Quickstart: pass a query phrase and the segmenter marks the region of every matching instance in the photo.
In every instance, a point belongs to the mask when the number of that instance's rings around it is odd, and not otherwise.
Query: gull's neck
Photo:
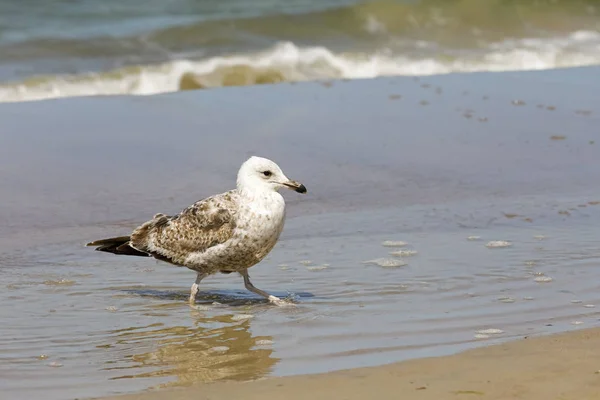
[[[279,193],[269,188],[259,187],[247,185],[238,185],[237,190],[240,195],[244,197],[253,199],[262,198],[269,198],[274,196],[276,197],[281,195]]]
[[[269,189],[251,187],[240,185],[237,190],[240,196],[247,201],[248,205],[256,212],[273,212],[277,210],[284,213],[285,205],[285,201],[283,197],[279,192]]]

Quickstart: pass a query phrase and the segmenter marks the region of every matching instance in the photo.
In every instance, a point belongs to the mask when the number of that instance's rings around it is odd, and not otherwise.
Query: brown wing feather
[[[158,259],[178,265],[184,265],[186,259],[192,252],[201,252],[215,245],[226,242],[232,235],[235,228],[235,206],[234,195],[231,191],[223,194],[207,198],[195,203],[177,215],[171,217],[160,214],[156,215],[154,219],[143,224],[132,233],[130,245],[140,251],[146,252]]]

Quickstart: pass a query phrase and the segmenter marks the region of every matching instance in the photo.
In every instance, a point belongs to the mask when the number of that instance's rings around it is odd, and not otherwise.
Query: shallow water
[[[0,388],[5,396],[54,399],[97,396],[225,379],[242,380],[380,364],[409,358],[439,355],[503,340],[598,325],[598,277],[600,198],[595,186],[599,173],[597,69],[583,69],[532,74],[458,75],[417,80],[400,79],[261,87],[139,98],[109,98],[2,105],[0,117],[6,127],[0,148],[0,282],[0,337]],[[232,187],[237,165],[250,154],[262,154],[278,161],[288,176],[307,184],[307,196],[285,192],[290,215],[280,243],[265,261],[249,271],[255,286],[293,300],[296,307],[276,308],[246,292],[238,275],[216,276],[203,281],[197,310],[185,304],[195,273],[146,259],[116,257],[83,247],[84,242],[109,235],[123,234],[156,212],[173,212],[206,195]],[[486,248],[488,241],[509,241],[510,247]],[[404,257],[389,255],[402,249],[418,252]],[[406,241],[403,247],[384,247],[386,241]],[[399,267],[385,267],[391,263],[381,258],[405,262]]]
[[[54,399],[108,394],[226,379],[245,380],[267,376],[317,372],[384,363],[410,358],[451,353],[475,345],[531,335],[598,325],[600,302],[598,272],[600,257],[597,228],[600,217],[600,206],[577,207],[578,202],[560,201],[560,208],[576,207],[577,214],[564,218],[542,200],[529,214],[550,213],[536,224],[507,220],[484,227],[456,227],[461,218],[452,213],[470,213],[470,207],[452,204],[444,214],[449,219],[445,228],[397,229],[404,224],[424,219],[432,210],[419,207],[372,212],[301,218],[289,221],[288,234],[268,260],[250,272],[256,286],[294,300],[295,307],[275,308],[245,291],[240,276],[217,276],[204,282],[196,311],[185,303],[194,274],[186,269],[177,269],[148,260],[125,260],[79,248],[77,242],[41,247],[25,256],[29,265],[22,268],[18,259],[3,269],[1,302],[17,312],[4,309],[2,336],[11,339],[0,344],[0,375],[7,378],[2,386],[7,399],[22,396]],[[369,260],[395,257],[388,254],[396,249],[381,245],[387,240],[402,240],[419,253],[403,258],[407,266],[389,267],[363,263]],[[511,247],[491,249],[485,246],[489,240],[510,240]],[[480,330],[501,329],[502,333],[476,338]],[[340,227],[340,234],[331,235],[330,226]],[[540,276],[553,278],[551,282],[535,282]],[[498,210],[487,210],[489,218],[499,215]]]

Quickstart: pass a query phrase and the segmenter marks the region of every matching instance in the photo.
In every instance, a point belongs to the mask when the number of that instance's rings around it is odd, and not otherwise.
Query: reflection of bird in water
[[[288,179],[277,164],[265,158],[251,157],[240,167],[237,178],[237,188],[196,202],[175,216],[156,214],[153,219],[136,228],[130,236],[117,237],[90,242],[87,246],[97,246],[96,250],[117,254],[150,257],[179,266],[184,266],[197,272],[197,278],[191,289],[190,302],[194,304],[200,281],[211,274],[237,272],[243,277],[246,288],[278,305],[286,304],[282,300],[253,286],[249,278],[247,269],[260,262],[274,247],[283,229],[285,218],[285,202],[278,190],[284,186],[300,193],[307,193],[304,185]]]
[[[115,350],[119,350],[126,354],[125,360],[117,361],[111,360],[107,369],[117,372],[130,371],[123,375],[117,376],[111,379],[176,377],[177,381],[171,381],[160,386],[179,386],[210,382],[224,379],[245,381],[259,379],[267,374],[280,359],[272,357],[273,350],[265,346],[257,347],[259,340],[272,340],[271,337],[253,337],[250,332],[250,320],[236,321],[232,320],[232,315],[221,315],[216,317],[199,319],[200,327],[192,327],[176,326],[155,328],[127,329],[117,331],[117,343],[111,346]],[[130,353],[149,346],[153,347],[152,351],[136,354]],[[218,324],[222,326],[212,329],[207,329]]]

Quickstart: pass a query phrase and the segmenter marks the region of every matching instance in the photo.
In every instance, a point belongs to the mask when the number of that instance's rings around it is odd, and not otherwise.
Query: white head
[[[300,193],[306,193],[307,191],[304,185],[298,182],[288,179],[278,165],[269,159],[253,156],[243,163],[239,170],[237,178],[237,187],[242,190],[249,191],[278,191],[282,186]]]

